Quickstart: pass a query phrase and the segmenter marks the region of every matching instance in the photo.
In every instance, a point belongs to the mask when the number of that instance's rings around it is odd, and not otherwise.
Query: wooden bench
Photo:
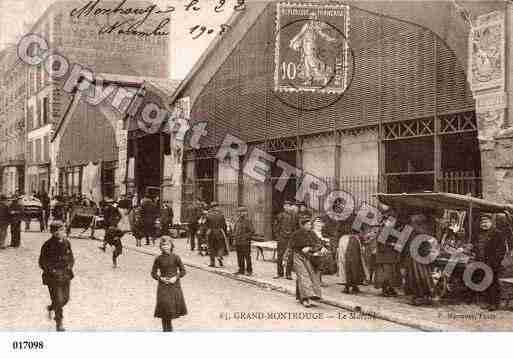
[[[264,253],[264,249],[267,250],[271,250],[273,251],[273,255],[272,260],[276,259],[277,246],[277,242],[275,241],[264,241],[262,242],[252,242],[252,247],[256,248],[257,252],[257,256],[256,259],[258,260],[260,255],[262,258],[262,260],[265,260]]]

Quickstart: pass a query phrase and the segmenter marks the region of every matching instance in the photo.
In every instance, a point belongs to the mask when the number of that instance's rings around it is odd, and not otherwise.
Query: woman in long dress
[[[360,234],[351,234],[349,235],[345,235],[340,238],[338,250],[338,274],[340,281],[345,287],[343,292],[349,295],[351,287],[352,293],[359,293],[360,291],[357,285],[361,285],[367,277],[367,274],[364,265],[364,260],[360,244]]]
[[[310,230],[311,224],[310,219],[304,218],[300,220],[301,228],[293,234],[290,246],[293,252],[293,265],[296,275],[296,299],[307,308],[312,306],[311,300],[321,299],[320,272],[316,269],[312,263],[310,254],[315,252],[319,248],[320,244],[316,239]]]
[[[414,244],[413,240],[418,235],[426,235],[433,236],[433,227],[434,223],[424,214],[411,215],[409,225],[413,227],[413,231],[408,240],[403,250],[406,273],[405,288],[405,293],[412,296],[411,300],[411,304],[416,305],[428,305],[432,303],[432,297],[434,290],[434,284],[432,276],[432,270],[429,264],[422,263],[413,256],[410,249]],[[418,249],[418,254],[422,257],[428,256],[431,249],[429,243],[425,242]]]
[[[173,330],[172,324],[172,320],[178,318],[187,314],[187,310],[183,294],[180,283],[180,279],[185,276],[186,272],[183,264],[179,256],[173,253],[174,246],[172,240],[169,236],[162,236],[160,242],[160,247],[162,254],[158,256],[155,260],[152,268],[151,275],[154,279],[158,281],[157,296],[156,306],[154,316],[162,319],[163,332],[169,332]]]

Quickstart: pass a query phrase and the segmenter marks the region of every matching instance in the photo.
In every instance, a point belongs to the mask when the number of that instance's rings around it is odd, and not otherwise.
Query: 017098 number
[[[44,342],[42,341],[13,341],[12,344],[12,349],[15,350],[40,350],[44,349]]]

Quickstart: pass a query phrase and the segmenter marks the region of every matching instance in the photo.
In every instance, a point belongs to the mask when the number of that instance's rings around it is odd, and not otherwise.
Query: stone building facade
[[[9,47],[0,53],[0,192],[9,195],[14,195],[18,190],[23,189],[25,173],[25,109],[27,96],[26,75],[24,64],[18,59],[15,47]]]
[[[24,173],[26,179],[20,180],[19,189],[28,192],[44,190],[54,195],[59,192],[59,178],[64,178],[66,191],[77,193],[82,169],[87,163],[72,162],[56,164],[51,161],[58,155],[54,151],[51,140],[73,98],[73,93],[76,89],[79,76],[89,77],[88,72],[93,74],[94,79],[99,73],[165,78],[169,77],[169,36],[157,36],[143,37],[110,33],[100,34],[100,30],[118,18],[88,15],[87,11],[94,2],[66,1],[53,3],[48,8],[27,33],[39,35],[48,43],[49,53],[62,55],[69,67],[64,74],[58,75],[63,68],[58,68],[57,63],[48,64],[44,62],[36,66],[24,65],[24,76],[27,86],[23,118],[25,125],[24,151],[26,155]],[[123,6],[135,8],[144,8],[151,4],[145,1],[129,1]],[[102,159],[107,171],[116,172],[117,161]],[[106,1],[101,3],[102,8],[115,8],[120,2]],[[161,19],[156,16],[147,20],[147,26],[156,25]],[[71,16],[72,12],[77,14],[83,9],[80,16]],[[80,138],[80,132],[73,135]],[[112,179],[110,186],[116,185]],[[164,29],[169,30],[169,23]]]

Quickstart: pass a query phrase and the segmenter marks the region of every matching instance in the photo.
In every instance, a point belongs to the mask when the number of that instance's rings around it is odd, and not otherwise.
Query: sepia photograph
[[[45,350],[46,333],[67,332],[52,339],[82,333],[182,333],[217,332],[230,333],[357,333],[496,332],[513,332],[513,116],[508,109],[513,106],[513,1],[505,0],[43,0],[0,0],[0,297],[0,327],[10,352]]]

